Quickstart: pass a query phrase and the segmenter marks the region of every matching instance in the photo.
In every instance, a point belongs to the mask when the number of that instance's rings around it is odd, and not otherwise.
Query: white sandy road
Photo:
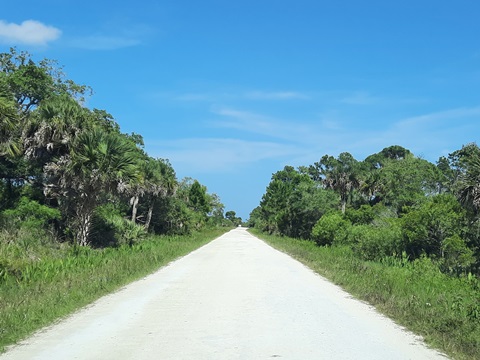
[[[442,355],[425,347],[420,340],[377,313],[371,307],[353,299],[349,295],[286,255],[275,250],[239,227],[153,274],[111,295],[105,297],[56,325],[42,331],[4,354],[0,359],[46,359],[50,360],[83,359],[190,359],[319,359],[446,359]]]

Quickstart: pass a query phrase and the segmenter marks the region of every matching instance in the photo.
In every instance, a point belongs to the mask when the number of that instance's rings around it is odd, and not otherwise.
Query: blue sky
[[[480,129],[480,4],[477,0],[332,1],[288,0],[114,1],[24,0],[21,7],[13,1],[4,2],[0,15],[0,51],[8,51],[10,46],[29,51],[38,60],[44,57],[57,60],[63,67],[69,79],[92,86],[94,93],[87,106],[108,110],[116,119],[124,132],[135,132],[144,136],[148,154],[171,160],[179,179],[189,176],[197,179],[220,197],[228,210],[233,210],[245,219],[258,204],[273,173],[288,165],[310,165],[325,154],[335,155],[346,150],[359,160],[390,145],[401,145],[432,162],[470,142],[477,142]]]

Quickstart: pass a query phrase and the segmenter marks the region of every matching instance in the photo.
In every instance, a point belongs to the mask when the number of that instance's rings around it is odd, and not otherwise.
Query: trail
[[[275,250],[239,227],[229,232],[205,246],[163,268],[157,272],[118,291],[105,297],[54,326],[46,329],[0,356],[1,360],[43,359],[47,360],[86,359],[136,359],[187,359],[191,360],[206,359],[316,359],[400,359],[446,359],[442,355],[425,347],[419,339],[376,312],[372,307],[353,299],[349,295],[288,256]]]

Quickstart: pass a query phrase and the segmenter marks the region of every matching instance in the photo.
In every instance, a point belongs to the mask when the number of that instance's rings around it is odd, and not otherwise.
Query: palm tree
[[[97,128],[91,131],[80,134],[74,141],[70,153],[47,165],[45,169],[50,181],[47,187],[47,191],[50,195],[58,197],[66,207],[74,210],[76,230],[76,240],[79,245],[84,246],[88,245],[93,211],[106,193],[115,193],[124,183],[134,180],[137,176],[135,152],[135,147],[120,134],[114,133],[108,133]]]
[[[466,167],[466,171],[459,176],[458,184],[457,185],[459,198],[462,204],[468,208],[474,211],[475,215],[479,212],[480,208],[480,157],[478,153],[472,153],[470,157],[465,161]]]
[[[0,79],[0,156],[8,155],[12,156],[20,153],[20,142],[17,136],[14,135],[18,120],[18,115],[15,101],[13,95],[8,90],[7,85],[2,76]]]
[[[358,163],[350,153],[341,153],[336,160],[334,157],[325,155],[316,165],[320,168],[321,173],[323,176],[323,182],[326,188],[330,188],[337,192],[340,196],[342,213],[345,213],[347,201],[353,190],[361,184],[358,175]]]
[[[22,133],[22,141],[27,158],[36,159],[42,163],[50,162],[54,157],[58,157],[67,153],[71,147],[76,136],[87,129],[93,127],[89,110],[80,106],[74,99],[67,95],[54,96],[44,101],[39,108],[34,111],[25,123]]]
[[[166,160],[149,158],[149,160],[146,164],[145,172],[146,176],[146,193],[149,203],[145,227],[148,230],[151,221],[156,200],[158,196],[163,197],[174,195],[176,190],[177,184],[176,175],[174,170],[170,163]]]

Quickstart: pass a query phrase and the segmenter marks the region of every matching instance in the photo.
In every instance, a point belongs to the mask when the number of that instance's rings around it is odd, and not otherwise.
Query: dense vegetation
[[[11,235],[6,237],[14,241],[23,230],[42,232],[42,236],[52,236],[59,241],[94,247],[116,246],[141,240],[149,232],[157,234],[187,234],[208,225],[233,225],[232,221],[224,217],[224,207],[217,195],[208,193],[206,187],[196,180],[187,178],[179,182],[169,160],[151,157],[145,152],[142,136],[138,134],[124,134],[108,111],[88,108],[83,105],[90,92],[90,88],[67,79],[53,60],[43,60],[35,63],[29,54],[12,49],[0,56],[0,230]],[[14,270],[0,258],[0,275]]]
[[[145,152],[142,135],[122,133],[118,124],[107,111],[87,108],[84,103],[91,92],[90,87],[68,80],[54,61],[44,59],[36,63],[30,54],[12,49],[0,56],[0,346],[13,342],[32,331],[134,278],[152,271],[174,258],[194,249],[239,222],[232,210],[224,217],[224,206],[217,195],[208,193],[206,187],[193,178],[178,180],[169,160],[151,157]]]
[[[337,158],[326,155],[313,165],[296,168],[288,166],[274,174],[258,207],[250,213],[249,225],[273,246],[285,251],[395,319],[425,337],[429,342],[458,359],[480,358],[480,193],[480,148],[473,142],[439,159],[436,165],[415,156],[402,146],[390,146],[360,162],[348,153],[342,153]]]
[[[480,148],[473,143],[439,159],[436,165],[415,156],[408,150],[399,146],[389,147],[358,162],[350,153],[342,153],[337,158],[326,155],[313,165],[296,168],[288,166],[273,175],[259,206],[250,215],[249,225],[269,233],[311,240],[322,246],[349,246],[358,257],[367,260],[381,260],[387,257],[414,259],[425,257],[430,259],[445,273],[453,275],[480,274],[480,211]]]

